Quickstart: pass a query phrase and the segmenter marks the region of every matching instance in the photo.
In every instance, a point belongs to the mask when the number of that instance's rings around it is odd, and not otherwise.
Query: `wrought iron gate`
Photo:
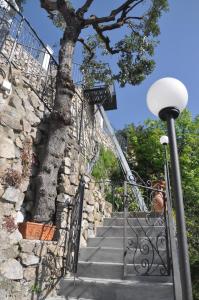
[[[149,212],[133,212],[129,211],[130,204],[133,200],[133,196],[129,192],[130,183],[125,182],[124,187],[124,278],[134,275],[156,275],[166,276],[170,275],[170,266],[171,260],[170,253],[168,229],[167,214],[166,201],[164,201],[164,206],[161,213],[153,211],[153,201],[155,193],[163,193],[163,191],[149,187],[140,185],[139,188],[142,192],[145,199],[145,203],[147,203]]]

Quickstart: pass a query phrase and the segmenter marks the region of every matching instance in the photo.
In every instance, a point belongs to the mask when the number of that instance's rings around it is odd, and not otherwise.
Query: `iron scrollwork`
[[[128,209],[133,200],[134,196],[130,194],[128,187],[127,189],[125,199],[125,203],[126,213],[124,214],[125,218],[125,247],[124,252],[125,272],[124,276],[139,275],[153,275],[166,276],[170,275],[169,245],[168,241],[167,218],[166,200],[164,203],[164,209],[160,212],[155,212],[153,209],[153,201],[155,193],[163,193],[163,191],[153,188],[153,184],[150,182],[145,183],[141,181],[140,185],[138,179],[136,182],[144,198],[145,203],[147,203],[148,212],[129,212]]]

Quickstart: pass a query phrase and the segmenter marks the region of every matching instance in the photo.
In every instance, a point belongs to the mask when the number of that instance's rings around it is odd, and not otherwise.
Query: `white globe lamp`
[[[182,82],[177,79],[169,77],[165,77],[156,81],[150,88],[147,94],[147,105],[149,109],[154,115],[159,116],[160,116],[161,119],[165,119],[165,112],[172,109],[174,117],[176,118],[179,114],[179,113],[183,111],[187,104],[188,100],[188,94],[187,90],[185,86]]]
[[[163,145],[167,145],[169,143],[168,136],[164,135],[165,136],[161,136],[160,141],[161,144]]]

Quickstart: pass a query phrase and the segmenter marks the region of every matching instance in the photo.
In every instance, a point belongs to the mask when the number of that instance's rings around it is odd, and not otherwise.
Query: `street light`
[[[161,136],[160,141],[161,144],[163,145],[167,145],[169,143],[168,136]]]
[[[179,161],[177,146],[175,127],[175,120],[183,110],[186,106],[188,101],[188,93],[186,88],[183,83],[176,79],[167,77],[168,78],[163,78],[155,82],[150,88],[147,94],[147,105],[150,111],[155,115],[160,117],[160,119],[167,122],[168,135],[169,141],[170,152],[171,162],[171,167],[173,183],[173,188],[174,198],[176,210],[176,222],[177,228],[180,272],[182,290],[182,294],[183,300],[192,300],[192,291],[190,270],[187,241],[184,211],[183,197],[181,183],[181,179]]]

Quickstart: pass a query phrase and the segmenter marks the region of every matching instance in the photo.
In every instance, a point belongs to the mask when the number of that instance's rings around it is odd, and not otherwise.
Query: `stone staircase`
[[[104,219],[103,227],[98,227],[96,231],[96,237],[89,238],[87,247],[80,249],[77,277],[62,279],[60,283],[60,289],[59,293],[62,298],[56,298],[70,300],[74,299],[97,300],[157,300],[174,300],[172,278],[169,276],[158,276],[161,266],[161,262],[158,255],[153,258],[154,269],[153,276],[137,276],[135,271],[131,264],[132,260],[131,255],[126,256],[128,277],[124,278],[123,274],[124,266],[124,252],[123,248],[124,238],[124,222],[123,213],[113,213],[112,218]],[[158,222],[158,218],[153,217],[150,221],[150,225],[155,224],[155,231],[153,226],[148,225],[145,218],[145,213],[141,212],[138,219],[133,217],[128,219],[130,225],[134,227],[134,232],[129,226],[126,228],[127,236],[131,236],[133,241],[136,241],[136,232],[139,236],[139,239],[145,239],[145,234],[141,228],[140,223],[143,227],[145,232],[150,236],[152,241],[155,240],[155,235],[159,233],[162,227]],[[162,245],[161,254],[162,258],[166,255],[166,251],[164,245]],[[138,255],[137,261],[138,267],[141,262],[141,256]],[[154,253],[149,253],[149,255],[154,255]]]

